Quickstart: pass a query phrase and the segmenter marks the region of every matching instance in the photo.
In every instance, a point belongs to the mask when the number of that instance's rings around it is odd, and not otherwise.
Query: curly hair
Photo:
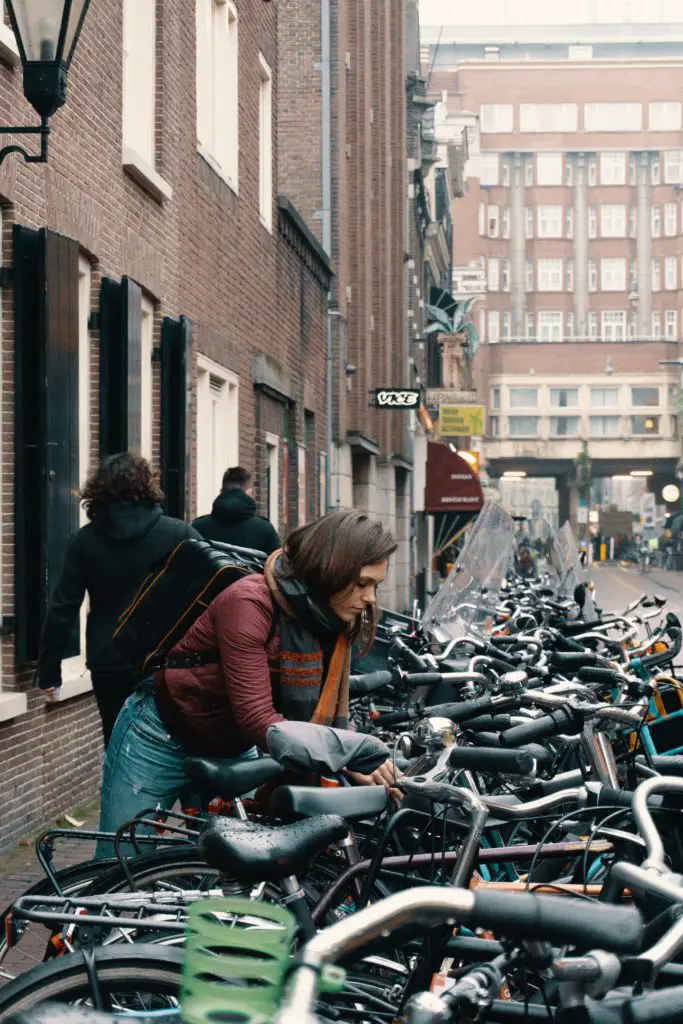
[[[158,481],[158,477],[145,458],[128,452],[124,452],[109,456],[90,474],[81,492],[81,500],[89,519],[93,519],[97,514],[110,505],[121,502],[136,502],[154,505],[163,503],[164,495]]]

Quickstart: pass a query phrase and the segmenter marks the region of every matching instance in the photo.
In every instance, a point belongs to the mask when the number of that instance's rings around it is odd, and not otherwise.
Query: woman
[[[90,522],[73,535],[68,546],[61,575],[50,600],[41,635],[38,668],[38,686],[45,691],[48,701],[54,700],[61,685],[61,661],[65,657],[86,591],[89,599],[86,639],[86,660],[101,718],[105,748],[119,712],[139,680],[132,667],[124,662],[112,639],[120,615],[132,601],[152,564],[166,557],[184,539],[200,536],[186,523],[163,514],[160,504],[165,499],[156,477],[147,461],[142,457],[125,452],[107,457],[87,480],[80,496]]]
[[[270,555],[264,572],[243,578],[218,595],[171,653],[167,667],[129,698],[117,722],[105,760],[100,830],[111,832],[149,806],[170,808],[188,786],[182,763],[187,754],[236,759],[255,757],[265,748],[268,727],[288,719],[344,727],[348,724],[350,650],[355,641],[366,651],[373,641],[377,617],[376,590],[385,579],[390,555],[397,549],[392,535],[379,523],[358,512],[335,512],[293,531],[284,548]],[[389,761],[371,776],[353,776],[358,783],[391,785],[395,779]],[[190,668],[191,654],[205,663]]]

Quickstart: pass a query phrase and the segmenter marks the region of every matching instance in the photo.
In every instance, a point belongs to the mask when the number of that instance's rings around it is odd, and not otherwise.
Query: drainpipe
[[[321,139],[322,245],[328,256],[332,258],[332,186],[331,163],[331,41],[330,0],[321,0],[321,55],[320,59],[321,81],[321,102],[322,112]],[[333,401],[333,347],[332,318],[335,312],[332,308],[332,293],[328,291],[326,383],[327,431],[326,435],[327,447],[327,464],[325,493],[326,511],[330,511],[332,507],[331,494],[331,482],[333,455],[333,434],[332,423]]]

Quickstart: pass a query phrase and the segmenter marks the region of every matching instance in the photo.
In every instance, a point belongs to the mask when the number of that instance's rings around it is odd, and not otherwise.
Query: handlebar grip
[[[427,672],[429,667],[426,661],[419,655],[403,642],[396,645],[400,652],[401,658],[412,666],[413,671],[418,672]]]
[[[497,715],[486,715],[468,720],[465,727],[467,731],[480,732],[503,730],[511,727],[512,723],[510,714],[499,714]]]
[[[582,644],[568,637],[560,635],[555,640],[555,646],[560,651],[568,653],[583,653],[586,651],[586,647]]]
[[[577,652],[564,652],[556,651],[550,656],[551,664],[559,668],[576,669],[595,666],[598,664],[598,659],[595,653],[589,651]]]
[[[405,682],[409,685],[414,687],[421,686],[439,685],[443,680],[443,676],[442,672],[426,671],[408,673],[403,677]]]
[[[505,674],[511,671],[514,671],[516,667],[518,667],[519,663],[512,663],[508,661],[503,661],[499,658],[491,658],[491,665],[486,667],[490,667],[500,674]]]
[[[379,670],[374,672],[365,674],[351,675],[349,680],[350,694],[358,694],[369,693],[389,684],[393,681],[394,677],[391,671],[383,670]]]
[[[550,713],[542,716],[527,724],[518,725],[500,734],[500,743],[504,748],[520,746],[524,744],[548,738],[559,733],[574,733],[579,732],[583,724],[583,717],[575,708],[561,707]]]
[[[579,681],[589,683],[594,682],[598,683],[613,684],[621,682],[623,678],[617,670],[599,667],[586,667],[579,669],[578,676]]]
[[[514,750],[502,750],[497,748],[475,747],[453,747],[449,757],[449,763],[451,767],[491,773],[508,773],[520,775],[526,775],[532,772],[534,767],[534,760],[528,753]]]
[[[374,720],[374,726],[379,727],[398,725],[409,722],[413,716],[409,710],[404,709],[398,711],[388,712],[379,714]]]
[[[481,713],[487,711],[494,705],[491,697],[487,695],[483,697],[463,702],[455,706],[450,716],[454,723],[465,722],[468,718],[475,717]]]
[[[487,656],[498,660],[506,665],[504,671],[508,671],[512,668],[515,668],[517,663],[515,657],[499,647],[495,646],[491,643],[488,643],[485,648],[484,653]]]
[[[617,953],[638,950],[643,934],[643,924],[640,914],[635,908],[612,906],[606,903],[592,904],[582,900],[546,895],[474,889],[474,908],[468,922],[478,927],[491,928],[498,935],[502,934],[517,938],[529,938],[561,944],[576,944],[582,947],[598,948]]]
[[[602,624],[602,620],[598,619],[588,622],[579,620],[564,623],[559,625],[558,628],[563,635],[570,637],[591,631],[595,627]]]

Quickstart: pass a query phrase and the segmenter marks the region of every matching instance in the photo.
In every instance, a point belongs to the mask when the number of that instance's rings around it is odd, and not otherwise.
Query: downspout
[[[321,96],[322,116],[321,135],[322,245],[328,257],[332,258],[332,186],[331,163],[331,33],[330,0],[321,0]],[[332,496],[331,481],[333,458],[333,346],[332,319],[332,294],[329,290],[327,298],[327,357],[326,361],[327,465],[325,484],[326,512],[332,509]]]

